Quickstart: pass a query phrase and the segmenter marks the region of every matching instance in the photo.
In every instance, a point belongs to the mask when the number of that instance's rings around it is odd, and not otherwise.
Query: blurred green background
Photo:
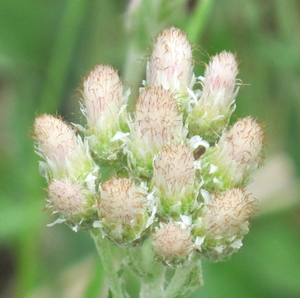
[[[133,87],[133,100],[144,76],[145,62],[154,39],[158,32],[168,26],[173,25],[186,31],[193,44],[196,63],[195,75],[202,75],[210,56],[225,50],[236,53],[239,61],[239,78],[245,83],[237,98],[237,109],[234,113],[234,119],[251,115],[265,125],[267,141],[265,166],[254,173],[256,180],[249,188],[260,202],[260,211],[252,222],[250,233],[244,238],[244,247],[227,262],[213,264],[203,259],[203,269],[205,285],[191,296],[210,298],[245,297],[300,298],[300,195],[299,191],[300,157],[300,2],[296,0],[255,0],[243,1],[233,0],[215,1],[151,0],[131,1],[131,6],[124,0],[0,0],[0,154],[1,158],[0,193],[0,298],[23,297],[37,298],[99,297],[103,287],[103,271],[93,243],[87,232],[75,233],[62,224],[50,228],[45,225],[55,220],[47,212],[43,212],[46,183],[38,171],[38,158],[34,153],[32,127],[35,116],[42,113],[59,114],[71,122],[81,122],[78,101],[82,79],[97,63],[109,64],[118,69],[123,81]],[[134,281],[130,284],[132,297],[138,297],[133,293],[136,286]]]

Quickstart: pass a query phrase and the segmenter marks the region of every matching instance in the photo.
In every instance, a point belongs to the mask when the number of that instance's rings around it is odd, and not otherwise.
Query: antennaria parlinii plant
[[[86,78],[83,85],[80,105],[82,113],[86,118],[86,125],[68,124],[59,117],[45,114],[36,118],[34,125],[37,153],[44,159],[40,163],[40,171],[48,183],[47,208],[59,215],[54,223],[66,223],[75,231],[88,230],[94,240],[104,266],[111,295],[115,297],[128,297],[122,279],[122,268],[128,268],[139,277],[141,285],[140,297],[186,297],[203,284],[200,258],[205,257],[215,262],[226,259],[241,247],[244,235],[248,232],[249,220],[256,210],[256,201],[247,191],[246,187],[250,182],[249,173],[262,162],[262,149],[264,142],[262,127],[251,117],[239,119],[232,126],[229,121],[235,108],[235,100],[239,90],[238,67],[235,55],[224,51],[212,58],[206,67],[204,76],[196,76],[193,71],[194,63],[191,46],[186,35],[182,30],[172,27],[162,31],[156,39],[151,56],[147,62],[146,79],[139,90],[139,95],[133,113],[127,110],[130,89],[124,85],[115,69],[106,65],[97,65]],[[124,247],[122,260],[116,266],[110,245]],[[100,174],[103,167],[109,171],[108,179]]]

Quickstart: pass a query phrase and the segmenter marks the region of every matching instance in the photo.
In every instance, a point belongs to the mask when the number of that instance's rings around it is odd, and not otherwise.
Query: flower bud
[[[172,27],[161,32],[157,38],[155,43],[150,61],[147,66],[147,86],[163,86],[164,89],[173,91],[177,90],[182,95],[187,95],[187,88],[192,88],[195,82],[193,71],[193,61],[191,45],[188,41],[185,33],[179,29]]]
[[[235,188],[230,190],[223,192],[216,196],[208,207],[207,213],[205,215],[206,227],[208,235],[217,236],[221,236],[225,238],[229,238],[237,235],[241,236],[245,232],[248,230],[243,228],[248,225],[248,219],[253,215],[255,210],[256,200],[255,200],[240,189]]]
[[[136,109],[134,114],[135,118],[132,128],[132,150],[135,156],[137,164],[141,167],[146,167],[152,170],[152,160],[155,154],[165,145],[173,141],[177,141],[181,140],[183,133],[183,126],[182,117],[179,113],[177,103],[172,92],[164,89],[161,87],[154,87],[141,90],[140,96],[137,102]]]
[[[262,128],[258,123],[250,117],[247,117],[243,119],[239,119],[228,132],[224,132],[216,146],[207,150],[207,152],[202,156],[203,174],[207,189],[212,188],[227,189],[238,186],[244,186],[248,183],[247,179],[251,170],[262,162],[262,156],[259,155],[262,150],[264,139]]]
[[[101,185],[101,197],[99,207],[101,220],[99,224],[105,236],[115,243],[121,245],[129,245],[139,241],[144,231],[152,222],[149,213],[151,206],[149,196],[147,196],[147,189],[144,185],[136,186],[130,179],[124,178],[113,178]]]
[[[238,72],[237,63],[234,55],[229,52],[223,51],[218,55],[214,56],[207,67],[205,72],[205,76],[203,82],[203,92],[202,99],[205,103],[209,103],[213,107],[225,112],[232,103],[234,99],[234,91],[236,83],[236,76]]]
[[[256,207],[256,200],[240,189],[234,188],[235,189],[228,190],[219,194],[215,194],[210,203],[206,207],[203,214],[203,226],[205,230],[205,239],[202,248],[202,253],[213,260],[220,260],[230,255],[241,247],[242,243],[241,241],[244,235],[248,233],[249,218],[254,214]]]
[[[35,119],[34,127],[35,131],[35,138],[37,142],[37,147],[36,145],[37,152],[47,163],[41,162],[40,165],[40,171],[48,180],[55,179],[63,179],[68,177],[72,181],[79,179],[85,180],[90,173],[95,173],[99,170],[90,157],[87,144],[83,143],[80,137],[77,137],[69,125],[63,122],[61,118],[57,118],[46,114]]]
[[[162,31],[156,40],[150,60],[147,64],[146,81],[146,87],[157,86],[162,86],[164,89],[173,91],[179,104],[179,109],[183,114],[184,119],[186,119],[187,115],[191,110],[191,104],[194,100],[190,94],[196,80],[193,71],[193,59],[191,46],[187,39],[186,35],[182,30],[172,27],[163,31]]]
[[[48,191],[48,207],[52,209],[54,213],[59,213],[61,220],[65,220],[76,232],[79,227],[84,229],[88,229],[92,227],[93,220],[95,219],[95,211],[93,211],[92,206],[95,202],[94,196],[91,191],[83,187],[80,183],[74,184],[71,183],[66,180],[54,180],[49,184]]]
[[[180,266],[186,264],[190,260],[193,250],[193,245],[191,237],[189,230],[184,227],[181,227],[179,223],[171,222],[167,224],[161,224],[160,228],[156,229],[156,231],[153,236],[153,244],[156,255],[157,260],[160,261],[166,265],[174,267]]]
[[[264,138],[262,128],[255,120],[250,117],[247,117],[243,119],[239,119],[231,129],[225,134],[221,138],[218,144],[220,148],[224,153],[224,159],[228,157],[229,158],[236,163],[238,167],[244,170],[250,167],[255,163],[259,163],[259,154],[262,148]]]
[[[177,144],[179,145],[172,144],[174,145],[164,146],[154,161],[154,172],[151,184],[156,190],[155,194],[160,198],[162,213],[174,215],[185,214],[190,212],[195,202],[194,185],[195,172],[194,167],[194,158],[192,153],[186,145]]]
[[[200,135],[209,142],[214,142],[222,131],[227,126],[230,116],[235,108],[234,103],[238,89],[235,91],[236,81],[236,76],[238,72],[237,63],[234,55],[231,53],[223,51],[222,53],[213,57],[206,69],[204,78],[202,78],[203,91],[201,97],[189,116],[188,120],[190,132],[190,136],[195,135]]]
[[[119,113],[121,107],[124,103],[122,92],[123,92],[123,87],[116,70],[109,66],[97,65],[90,73],[84,82],[84,88],[83,92],[84,96],[85,113],[87,117],[88,125],[93,129],[101,129],[101,125],[107,125],[106,121],[111,121],[110,117]]]
[[[35,137],[37,141],[39,153],[43,154],[53,161],[61,163],[65,163],[66,159],[76,152],[78,148],[76,141],[76,137],[74,132],[69,125],[63,122],[61,118],[57,118],[50,115],[45,114],[35,119],[34,127],[35,131]]]
[[[126,110],[127,98],[129,94],[123,95],[123,86],[118,75],[116,70],[109,66],[97,65],[90,73],[84,82],[83,97],[84,95],[82,111],[85,115],[87,119],[89,142],[91,149],[104,158],[112,157],[117,149],[113,147],[117,145],[117,144],[110,142],[113,136],[120,130],[126,130],[126,119],[127,115]]]

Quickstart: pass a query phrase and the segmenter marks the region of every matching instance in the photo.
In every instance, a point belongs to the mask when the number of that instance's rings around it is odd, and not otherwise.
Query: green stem
[[[159,263],[154,260],[154,255],[152,245],[150,241],[146,241],[142,246],[138,247],[128,248],[127,250],[128,262],[127,264],[129,269],[138,277],[141,284],[140,298],[162,298],[163,291],[166,279],[165,272],[166,274],[166,267]]]
[[[113,297],[116,298],[122,298],[123,296],[122,289],[119,280],[118,276],[117,271],[114,264],[111,252],[111,246],[108,240],[102,237],[101,233],[96,230],[92,230],[91,232],[91,236],[94,240],[97,250],[102,261],[102,262],[107,280],[108,287],[109,287]]]
[[[203,31],[208,18],[212,10],[213,4],[214,4],[214,0],[198,0],[198,2],[193,14],[190,18],[190,20],[185,29],[185,31],[187,34],[189,41],[193,43],[196,43]]]
[[[197,270],[200,265],[199,263],[196,263],[192,260],[190,264],[188,266],[180,268],[177,268],[173,277],[165,292],[163,297],[166,298],[173,298],[178,296],[182,293],[188,292],[190,287],[196,285],[191,285],[191,281],[193,283],[194,279],[195,279],[194,275],[198,275],[200,272],[200,276],[195,278],[199,281],[196,284],[199,286],[202,282],[202,273]]]
[[[158,298],[162,297],[165,282],[165,278],[166,268],[167,267],[161,266],[160,271],[159,269],[156,273],[155,279],[150,283],[147,283],[142,281],[141,284],[140,298],[151,298],[155,297]]]
[[[49,65],[43,92],[38,110],[39,113],[54,113],[57,109],[63,93],[69,67],[71,62],[76,40],[77,40],[88,2],[87,0],[67,0],[66,2],[61,25],[60,30],[52,51],[52,56],[50,59]]]

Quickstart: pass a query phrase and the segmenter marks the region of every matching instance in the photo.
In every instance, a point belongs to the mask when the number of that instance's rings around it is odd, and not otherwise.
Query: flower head
[[[222,114],[226,114],[228,108],[232,103],[234,99],[235,93],[234,94],[236,83],[236,76],[238,72],[237,64],[234,54],[224,51],[219,54],[213,57],[207,67],[205,72],[205,76],[203,79],[203,93],[200,100],[200,103],[204,103],[219,111],[220,115]]]
[[[104,231],[108,238],[118,244],[126,245],[140,238],[142,232],[145,230],[147,222],[149,209],[149,203],[147,197],[147,188],[144,186],[136,186],[131,179],[124,178],[113,178],[101,185],[101,197],[99,207],[102,220],[103,231]]]
[[[108,126],[107,122],[112,123],[111,117],[115,117],[120,111],[121,107],[124,103],[123,92],[123,86],[116,71],[111,66],[97,65],[90,73],[84,82],[84,88],[83,92],[84,98],[83,102],[85,107],[84,113],[86,114],[88,125],[93,129],[105,129],[101,126]]]
[[[86,204],[86,200],[82,192],[80,186],[72,184],[70,182],[62,180],[53,180],[49,185],[48,191],[49,193],[49,202],[53,205],[53,209],[58,212],[65,216],[69,217],[77,214],[83,211]]]
[[[89,189],[83,186],[82,182],[71,183],[67,180],[54,180],[49,184],[48,191],[48,207],[52,209],[54,213],[58,213],[60,217],[58,221],[66,221],[76,232],[79,228],[84,229],[88,229],[92,227],[92,224],[95,219],[96,212],[92,209],[95,202],[95,194]]]
[[[160,152],[154,161],[154,172],[151,184],[157,189],[156,193],[160,197],[162,208],[168,213],[170,207],[172,210],[172,206],[180,204],[179,209],[182,213],[189,212],[194,199],[194,180],[195,176],[194,163],[194,157],[188,146],[180,144],[172,144],[164,147]]]
[[[264,141],[263,131],[261,126],[255,120],[250,117],[247,117],[243,119],[239,119],[229,131],[223,133],[217,145],[208,149],[202,158],[203,162],[203,171],[204,179],[208,188],[212,188],[216,187],[223,190],[235,187],[245,186],[248,182],[248,178],[250,171],[262,162],[262,156],[260,156]]]
[[[132,149],[136,154],[138,159],[141,160],[142,164],[152,164],[152,159],[157,152],[165,145],[173,141],[178,141],[182,138],[183,130],[183,126],[182,117],[179,113],[177,103],[173,93],[160,87],[152,87],[141,91],[140,97],[138,99],[134,116],[135,117],[132,129],[133,148]]]
[[[79,178],[84,180],[88,177],[90,173],[95,174],[97,173],[98,169],[91,157],[88,150],[88,145],[82,142],[81,138],[76,136],[74,131],[60,118],[54,117],[50,115],[43,115],[36,118],[34,124],[35,134],[35,138],[37,142],[37,153],[46,161],[40,163],[40,170],[48,180],[69,178],[74,182]]]
[[[106,166],[107,160],[116,160],[118,155],[122,149],[122,144],[117,140],[113,141],[113,137],[119,132],[128,130],[127,123],[128,122],[126,108],[129,92],[123,93],[123,85],[116,71],[111,66],[97,65],[90,73],[84,82],[82,111],[87,119],[87,138],[90,147],[97,156],[98,161]]]
[[[227,125],[230,117],[235,107],[234,105],[235,98],[237,94],[236,83],[236,76],[238,72],[237,63],[234,55],[231,53],[223,51],[222,53],[213,57],[207,67],[206,66],[205,76],[200,79],[203,86],[203,91],[201,96],[188,118],[190,132],[190,136],[195,135],[200,135],[209,142],[214,142],[222,131]]]
[[[182,95],[187,95],[187,88],[192,88],[195,82],[195,78],[193,72],[193,61],[191,45],[188,41],[185,33],[179,29],[172,27],[161,32],[161,33],[157,38],[153,50],[151,58],[147,66],[147,86],[163,86],[165,89],[173,91],[177,90]]]
[[[239,119],[231,129],[226,133],[222,136],[218,144],[221,151],[223,151],[224,159],[228,158],[236,163],[238,167],[245,171],[247,168],[252,167],[254,163],[259,163],[260,159],[259,153],[260,153],[263,145],[264,139],[262,128],[255,120],[250,117],[247,117],[243,119]]]
[[[76,141],[76,137],[74,132],[69,125],[63,122],[61,118],[57,118],[50,115],[45,114],[35,119],[34,127],[35,133],[35,137],[37,141],[38,148],[38,152],[46,156],[51,160],[59,162],[64,163],[66,159],[76,152],[78,150],[78,146]]]
[[[221,193],[216,196],[208,206],[206,214],[204,215],[206,224],[207,233],[208,235],[221,236],[224,238],[232,237],[237,235],[241,236],[244,232],[248,232],[247,231],[244,226],[248,226],[248,219],[254,214],[256,207],[256,201],[249,195],[245,194],[245,192],[240,189],[235,188]]]
[[[210,259],[217,261],[221,260],[229,256],[242,246],[242,239],[244,235],[248,233],[249,220],[256,210],[256,200],[242,190],[237,188],[235,188],[216,194],[211,198],[211,202],[204,208],[203,217],[198,219],[195,231],[204,239],[200,249],[203,254]]]
[[[188,229],[182,227],[174,222],[170,222],[167,224],[162,224],[156,231],[153,235],[153,241],[154,249],[157,255],[157,259],[161,261],[165,264],[171,266],[176,266],[181,265],[187,262],[191,256],[193,245],[190,233]]]

